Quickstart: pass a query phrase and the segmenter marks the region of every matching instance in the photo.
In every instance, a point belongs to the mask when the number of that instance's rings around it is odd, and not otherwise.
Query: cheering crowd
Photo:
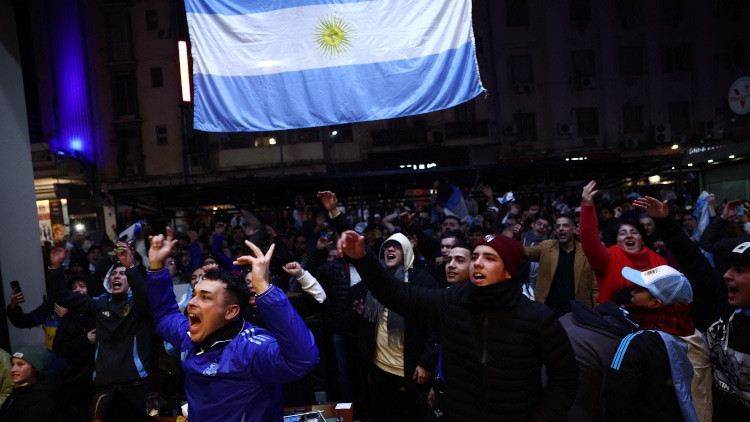
[[[44,327],[47,343],[0,353],[0,421],[140,421],[177,413],[186,401],[189,421],[281,421],[284,409],[316,404],[321,399],[354,403],[355,419],[376,421],[503,420],[641,420],[750,421],[750,233],[745,202],[730,199],[720,204],[709,194],[690,202],[670,191],[600,195],[593,180],[572,198],[562,195],[549,203],[533,198],[516,198],[511,191],[499,196],[486,184],[465,191],[443,180],[436,182],[432,201],[420,203],[345,204],[331,191],[320,191],[314,206],[298,196],[293,207],[280,213],[244,211],[174,228],[143,225],[141,232],[96,243],[82,235],[45,248],[48,299],[35,310],[23,310],[23,292],[14,290],[5,315],[17,328]]]

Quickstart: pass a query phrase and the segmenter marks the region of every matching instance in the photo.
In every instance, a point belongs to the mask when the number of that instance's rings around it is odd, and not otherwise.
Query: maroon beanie
[[[492,248],[498,253],[504,264],[506,269],[512,278],[515,279],[516,274],[521,264],[522,259],[524,255],[524,248],[518,241],[499,234],[489,234],[477,241],[474,245],[474,250],[477,246],[486,245]]]

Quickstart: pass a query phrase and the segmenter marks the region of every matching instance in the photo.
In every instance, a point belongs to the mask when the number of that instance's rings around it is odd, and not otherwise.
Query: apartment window
[[[517,128],[518,132],[516,136],[516,140],[522,142],[529,142],[537,140],[536,115],[534,112],[517,112],[514,116],[514,122]]]
[[[595,67],[595,57],[594,50],[580,50],[572,52],[572,58],[575,78],[596,76]]]
[[[529,15],[528,0],[506,0],[507,27],[529,27]]]
[[[109,61],[116,62],[129,61],[133,59],[132,48],[132,40],[129,13],[118,11],[109,13],[105,16],[106,26],[107,42]]]
[[[509,57],[511,80],[513,84],[532,84],[534,83],[532,60],[531,55],[515,55]]]
[[[135,74],[132,72],[121,72],[112,74],[113,82],[113,108],[116,117],[131,116],[136,116],[138,113],[136,82]]]
[[[151,80],[152,88],[156,88],[163,87],[163,72],[161,67],[157,67],[155,68],[151,68]]]
[[[673,130],[690,130],[690,115],[689,111],[690,105],[688,101],[676,101],[674,102],[668,102],[668,108],[669,122]]]
[[[590,22],[592,18],[591,9],[591,0],[569,0],[569,12],[570,20],[575,23]]]
[[[747,57],[747,40],[742,39],[727,40],[724,45],[724,50],[723,54],[724,64],[725,68],[745,68],[748,62]]]
[[[145,12],[146,24],[146,29],[150,31],[158,29],[159,24],[158,19],[158,14],[156,10],[146,10]]]
[[[644,132],[644,109],[643,105],[637,104],[626,104],[622,106],[623,126],[623,133],[627,134],[642,133]]]
[[[167,145],[168,143],[167,125],[156,125],[155,127],[156,137],[156,141],[157,145]]]
[[[590,137],[599,135],[599,130],[598,113],[597,108],[589,108],[584,107],[576,109],[577,130],[580,137]]]
[[[618,49],[619,67],[620,76],[638,76],[646,74],[645,54],[643,46],[625,46]]]
[[[667,73],[676,72],[689,71],[693,69],[693,64],[691,48],[688,44],[680,44],[678,45],[662,47],[662,70]]]
[[[660,9],[659,14],[659,18],[660,22],[667,24],[677,24],[682,22],[684,14],[684,0],[662,0]]]
[[[616,0],[616,14],[624,30],[625,29],[631,29],[641,27],[645,25],[645,7],[644,0]]]

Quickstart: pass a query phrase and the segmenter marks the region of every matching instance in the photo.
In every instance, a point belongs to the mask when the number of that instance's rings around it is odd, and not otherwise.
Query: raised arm
[[[126,242],[117,242],[115,250],[116,256],[120,262],[126,269],[126,274],[130,288],[133,294],[135,307],[140,311],[148,312],[149,303],[146,284],[138,269],[134,266],[135,258],[134,252]]]
[[[266,341],[262,343],[266,349],[264,353],[256,353],[250,369],[254,375],[262,379],[272,379],[277,382],[288,382],[299,378],[307,374],[318,362],[318,350],[313,336],[291,304],[281,289],[275,287],[269,283],[269,266],[275,247],[273,243],[265,254],[252,242],[246,240],[246,244],[255,255],[241,256],[233,264],[240,266],[251,265],[251,281],[256,294],[256,304],[270,331],[274,336],[275,342]]]
[[[328,191],[320,191],[317,195],[325,209],[328,211],[330,219],[330,225],[339,235],[349,229],[349,223],[345,216],[338,210],[338,201],[335,193]]]
[[[448,305],[452,289],[431,289],[412,285],[401,281],[397,279],[381,265],[374,253],[365,248],[363,237],[353,231],[345,231],[338,242],[339,253],[351,261],[367,287],[378,300],[386,307],[406,317],[413,318],[437,327],[442,324],[444,311]]]
[[[637,198],[633,205],[637,208],[644,210],[654,219],[656,226],[663,234],[665,242],[693,287],[694,295],[702,294],[711,310],[715,312],[718,307],[726,303],[727,293],[726,286],[721,275],[712,266],[694,242],[692,242],[674,220],[669,217],[668,205],[652,197]]]
[[[185,346],[191,342],[188,335],[189,323],[188,318],[180,313],[175,297],[169,272],[164,266],[164,262],[178,241],[172,239],[172,231],[167,226],[165,235],[150,236],[149,263],[149,268],[147,272],[147,288],[151,313],[154,319],[157,333],[171,344]]]
[[[319,282],[311,273],[303,269],[298,262],[289,262],[281,268],[288,274],[294,277],[299,282],[301,287],[305,292],[313,297],[320,304],[324,303],[326,299],[326,294]]]
[[[75,293],[68,289],[63,271],[62,264],[67,255],[67,248],[60,246],[55,246],[50,252],[50,266],[46,275],[51,301],[60,305],[66,308],[71,312],[76,312],[85,313],[93,310],[93,299],[86,295],[82,295]]]
[[[609,251],[600,242],[598,230],[598,221],[594,204],[593,199],[598,192],[596,189],[596,182],[591,181],[583,188],[580,224],[580,232],[581,244],[585,254],[596,275],[598,280],[604,277],[610,262],[610,258]]]

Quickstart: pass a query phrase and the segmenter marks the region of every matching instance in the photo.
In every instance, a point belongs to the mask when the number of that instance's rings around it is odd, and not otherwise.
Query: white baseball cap
[[[628,267],[624,267],[621,272],[626,279],[639,286],[646,288],[653,296],[661,301],[665,305],[676,303],[691,303],[693,299],[693,294],[691,286],[687,278],[681,273],[675,269],[667,265],[663,265],[642,272]]]

